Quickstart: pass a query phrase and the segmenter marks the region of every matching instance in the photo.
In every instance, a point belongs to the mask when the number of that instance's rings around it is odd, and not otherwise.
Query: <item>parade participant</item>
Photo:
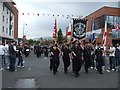
[[[48,47],[46,45],[44,48],[44,53],[45,57],[48,57]]]
[[[36,45],[34,45],[34,54],[36,54]]]
[[[79,72],[81,68],[83,62],[82,59],[82,51],[83,53],[82,47],[81,47],[79,42],[78,41],[74,41],[74,44],[72,48],[71,48],[74,62],[73,65],[74,63],[74,69],[75,77],[78,77],[79,76]]]
[[[69,47],[69,44],[66,44],[62,46],[62,51],[61,49],[62,53],[62,57],[64,65],[64,72],[67,73],[69,65],[70,65],[70,56],[69,55],[71,51]]]
[[[38,58],[41,56],[41,47],[38,43],[36,46],[36,54]]]
[[[114,48],[113,44],[111,44],[109,51],[110,64],[110,69],[114,71],[116,70],[115,67],[115,62],[116,64],[115,59],[115,46]]]
[[[51,43],[49,49],[50,49],[49,53],[50,51],[50,67],[49,67],[51,71],[53,69],[52,60],[52,56],[51,52],[52,54],[53,45]]]
[[[101,74],[103,74],[102,71],[103,60],[102,53],[103,55],[101,47],[99,46],[101,46],[99,42],[98,47],[95,51],[96,57],[96,62],[97,66],[96,64],[97,71]]]
[[[22,44],[19,44],[17,49],[18,51],[17,50],[18,54],[18,65],[17,63],[19,69],[20,66],[24,68],[23,62],[23,58],[22,55],[23,49]]]
[[[5,56],[5,51],[6,53],[4,43],[0,43],[0,55],[1,61],[0,62],[2,62],[1,65],[1,72],[3,70],[3,66],[6,65]]]
[[[30,48],[28,44],[26,43],[24,46],[24,54],[26,58],[30,53]]]
[[[94,68],[95,70],[95,48],[93,44],[91,44],[91,68]]]
[[[15,71],[15,67],[16,57],[16,50],[15,41],[12,41],[10,45],[9,46],[9,57],[10,61],[9,70],[11,71]]]
[[[89,42],[87,42],[84,48],[83,55],[84,55],[84,59],[85,67],[84,66],[85,70],[85,73],[88,74],[88,69],[91,65],[91,50]]]
[[[60,63],[59,59],[60,49],[58,47],[57,43],[55,43],[54,46],[51,51],[52,59],[53,71],[54,76],[55,75],[58,69]]]

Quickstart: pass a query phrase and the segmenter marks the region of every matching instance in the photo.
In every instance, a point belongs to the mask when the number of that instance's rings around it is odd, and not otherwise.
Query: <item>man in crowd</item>
[[[79,42],[78,41],[74,41],[73,44],[74,44],[72,48],[71,47],[73,59],[74,64],[73,62],[74,69],[75,77],[78,77],[79,76],[79,72],[82,66],[83,61],[82,60],[82,51],[83,53],[82,47],[81,47]]]
[[[84,55],[83,53],[84,57],[85,69],[85,73],[88,74],[88,69],[91,65],[91,49],[90,44],[91,43],[87,42],[84,48]]]
[[[16,42],[14,41],[13,40],[9,46],[9,60],[10,58],[9,71],[15,72],[13,71],[15,71],[15,67],[16,57],[16,50],[17,52],[16,48],[16,44],[15,46]]]
[[[70,53],[71,51],[69,47],[69,44],[66,44],[62,46],[62,50],[60,51],[62,51],[62,55],[64,66],[64,73],[66,74],[68,72],[68,68],[70,64]]]
[[[116,64],[115,57],[115,48],[112,43],[109,49],[109,53],[110,65],[110,70],[116,71],[114,70],[116,70],[115,67],[115,62]]]
[[[101,45],[102,44],[98,43],[98,47],[95,51],[96,57],[96,62],[97,66],[96,64],[97,71],[101,74],[104,74],[102,72],[103,60],[103,55],[102,57],[103,53],[102,50]]]
[[[59,58],[60,50],[57,43],[55,41],[53,48],[51,49],[51,53],[52,57],[51,55],[52,59],[52,63],[53,73],[55,76],[58,69],[60,63]]]

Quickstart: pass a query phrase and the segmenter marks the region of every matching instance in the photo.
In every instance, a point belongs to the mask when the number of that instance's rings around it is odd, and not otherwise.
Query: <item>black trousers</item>
[[[21,66],[19,65],[23,66],[23,57],[22,56],[18,56],[18,66]]]
[[[53,69],[52,58],[50,55],[50,70],[52,70]]]
[[[97,70],[100,74],[102,72],[102,68],[103,64],[102,58],[100,59],[101,58],[97,59],[97,63],[96,61],[97,65]]]
[[[85,66],[84,69],[85,67],[85,72],[88,72],[88,69],[91,65],[91,59],[85,59],[84,63],[85,61]]]
[[[70,59],[68,58],[63,58],[64,67],[64,71],[67,72],[68,70],[69,65],[70,67]]]
[[[9,57],[10,61],[9,68],[10,71],[15,71],[15,69],[16,57],[14,55],[10,55]]]
[[[53,69],[53,73],[56,73],[58,69],[60,62],[59,60],[52,60]]]
[[[79,72],[82,66],[82,60],[78,59],[74,59],[74,69],[75,75],[79,75]]]
[[[94,61],[95,58],[95,55],[91,55],[91,65],[94,69],[95,65],[95,61],[94,63],[95,59]]]

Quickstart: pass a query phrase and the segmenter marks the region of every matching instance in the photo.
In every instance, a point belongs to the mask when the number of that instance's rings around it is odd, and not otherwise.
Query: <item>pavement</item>
[[[52,71],[49,68],[49,58],[50,57],[46,58],[42,55],[42,57],[38,58],[36,56],[32,51],[31,54],[27,57],[26,58],[24,57],[25,62],[24,64],[25,68],[20,67],[20,68],[15,67],[17,71],[13,72],[9,72],[8,70],[4,71],[2,71],[2,88],[114,88],[118,88],[118,72],[113,71],[109,72],[108,72],[105,70],[102,75],[98,73],[95,69],[90,69],[88,74],[85,74],[83,66],[80,72],[80,76],[76,78],[72,72],[72,68],[70,64],[69,70],[67,74],[64,74],[63,63],[62,59],[61,58],[60,65],[58,71],[56,75],[53,75]],[[17,63],[17,60],[16,61]]]

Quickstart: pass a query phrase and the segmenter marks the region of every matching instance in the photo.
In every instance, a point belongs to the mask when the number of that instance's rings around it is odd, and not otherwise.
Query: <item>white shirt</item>
[[[120,50],[120,46],[116,47]]]
[[[6,50],[5,55],[9,55],[8,54],[9,47],[7,43],[5,46],[5,52]]]
[[[5,55],[5,47],[2,45],[0,45],[0,55]]]
[[[109,52],[110,52],[109,56],[115,56],[115,47],[110,47]]]

